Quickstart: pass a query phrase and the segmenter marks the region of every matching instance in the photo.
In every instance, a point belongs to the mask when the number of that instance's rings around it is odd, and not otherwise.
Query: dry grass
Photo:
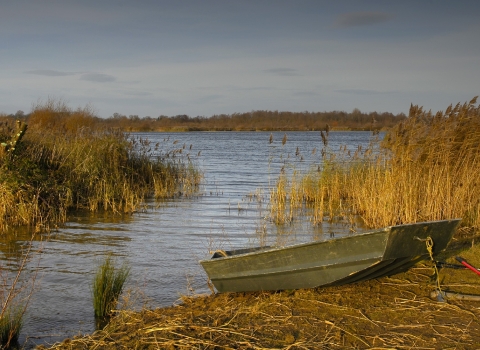
[[[34,225],[41,227],[64,222],[68,211],[74,209],[87,209],[92,211],[105,210],[117,213],[131,213],[141,208],[146,197],[153,196],[158,198],[187,193],[195,190],[201,178],[200,174],[189,161],[167,158],[163,156],[153,157],[159,146],[153,147],[148,140],[133,140],[126,134],[117,130],[93,128],[96,118],[89,108],[71,110],[63,102],[50,100],[45,103],[35,106],[28,120],[28,129],[21,143],[17,145],[14,156],[0,158],[0,227],[23,225]],[[12,136],[0,135],[4,139]]]
[[[231,293],[183,298],[179,305],[155,310],[144,310],[140,312],[121,311],[106,328],[91,335],[69,339],[54,345],[52,349],[218,349],[470,349],[480,342],[480,303],[454,300],[444,304],[430,299],[429,295],[435,286],[431,279],[432,268],[429,264],[412,269],[408,273],[347,286],[278,292]],[[479,293],[478,284],[468,285]],[[457,273],[467,275],[472,273],[465,270]]]
[[[283,217],[292,218],[292,208],[285,205],[292,198],[302,197],[302,203],[310,208],[312,221],[316,224],[337,219],[354,221],[354,217],[360,216],[367,228],[376,228],[405,223],[456,218],[462,218],[462,225],[480,228],[480,133],[480,107],[476,105],[476,98],[467,103],[448,107],[446,111],[433,114],[413,105],[407,119],[389,131],[383,142],[375,142],[366,150],[359,149],[353,154],[344,150],[340,155],[324,151],[323,164],[303,176],[301,180],[301,192],[299,196],[298,179],[294,177],[289,181],[282,175],[279,179],[277,188],[282,191],[282,196],[276,195],[276,189],[271,197],[272,210],[275,214],[274,221],[281,224],[280,211],[284,210]],[[295,203],[296,208],[302,207]]]

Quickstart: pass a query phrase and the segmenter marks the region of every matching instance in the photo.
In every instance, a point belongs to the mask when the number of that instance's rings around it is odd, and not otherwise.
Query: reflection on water
[[[316,226],[305,220],[296,220],[290,225],[276,226],[263,219],[268,216],[268,187],[274,184],[282,167],[287,171],[304,170],[320,162],[322,143],[319,132],[288,132],[288,142],[282,146],[283,133],[273,133],[273,143],[269,143],[270,133],[254,132],[202,132],[196,133],[158,133],[138,134],[160,144],[165,152],[188,144],[181,156],[188,157],[204,172],[205,182],[199,194],[192,197],[145,203],[148,210],[125,216],[79,212],[70,215],[68,224],[47,236],[36,235],[33,248],[43,251],[30,262],[27,272],[38,271],[37,286],[26,316],[21,342],[27,341],[27,346],[50,343],[81,333],[91,333],[95,328],[92,303],[91,286],[96,268],[110,252],[118,262],[128,261],[132,271],[125,287],[133,292],[130,308],[145,304],[151,307],[173,305],[183,293],[208,293],[205,275],[197,260],[208,258],[210,250],[222,249],[227,250],[264,243],[285,245],[300,241],[328,239],[332,232],[331,228]],[[15,232],[0,236],[0,249],[3,268],[16,269],[31,235],[28,230],[15,230]],[[366,146],[370,138],[369,132],[330,132],[329,147],[335,151],[345,144],[354,151],[358,145]]]

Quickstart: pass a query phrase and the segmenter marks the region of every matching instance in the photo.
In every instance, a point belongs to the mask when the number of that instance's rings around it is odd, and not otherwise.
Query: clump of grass
[[[287,208],[287,189],[287,178],[285,174],[281,174],[276,184],[270,191],[270,201],[276,204],[271,206],[271,212],[270,214],[273,221],[277,224],[283,224],[287,222],[287,216],[286,212]]]
[[[27,121],[28,129],[21,142],[17,146],[13,157],[0,157],[0,227],[24,225],[46,226],[65,222],[68,210],[85,209],[92,211],[105,210],[117,213],[130,213],[139,209],[147,197],[159,198],[187,193],[195,190],[201,180],[201,175],[190,161],[173,159],[162,156],[154,157],[155,148],[147,140],[139,141],[116,129],[103,128],[90,108],[72,110],[61,101],[50,100],[45,103],[35,106]],[[0,134],[5,139],[12,136]]]
[[[21,329],[23,325],[23,321],[24,309],[22,308],[18,309],[14,309],[10,307],[1,314],[0,320],[0,343],[3,349],[8,349],[17,345]]]
[[[95,316],[98,318],[103,318],[111,316],[116,308],[117,303],[124,286],[124,284],[130,272],[130,268],[124,264],[120,268],[116,268],[113,260],[111,256],[108,256],[105,260],[103,264],[98,267],[94,280],[92,289],[93,293],[93,303]]]
[[[292,222],[296,213],[302,206],[302,192],[301,184],[298,180],[299,176],[297,171],[295,169],[290,179],[284,171],[279,178],[276,185],[270,189],[270,200],[275,202],[277,204],[270,207],[271,218],[275,224],[284,224]]]
[[[19,258],[17,268],[12,270],[11,267],[0,265],[0,283],[2,287],[0,289],[0,349],[18,348],[18,341],[24,320],[24,316],[35,287],[37,272],[34,272],[25,277],[27,263],[35,256],[39,254],[40,250],[32,251],[33,246],[34,234],[32,234],[30,240]]]
[[[476,228],[480,227],[480,142],[480,108],[475,97],[468,103],[448,107],[446,111],[433,114],[417,106],[411,106],[409,117],[390,130],[383,141],[377,141],[365,150],[358,149],[353,155],[344,153],[340,156],[324,151],[323,163],[303,177],[301,190],[304,205],[309,207],[316,224],[325,220],[332,221],[336,218],[346,218],[361,217],[367,228],[374,228],[405,223],[456,218],[462,218],[463,225]],[[285,189],[285,180],[281,174],[278,184],[284,190],[283,201],[289,196],[298,196],[298,189],[291,186],[290,190]],[[272,206],[282,207],[284,203],[271,196]]]

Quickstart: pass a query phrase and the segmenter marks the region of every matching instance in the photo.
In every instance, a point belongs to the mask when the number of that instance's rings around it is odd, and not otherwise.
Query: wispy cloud
[[[334,90],[341,93],[356,95],[373,95],[391,93],[389,92],[382,92],[374,90],[362,89],[340,89],[338,90]]]
[[[315,91],[300,91],[293,93],[293,96],[302,97],[312,97],[319,96],[319,93]]]
[[[272,69],[267,69],[263,71],[270,74],[272,74],[282,76],[300,76],[300,75],[296,69],[290,68],[270,68]]]
[[[36,70],[32,70],[24,72],[27,74],[30,74],[46,76],[54,77],[61,76],[69,76],[77,74],[78,73],[70,72],[64,72],[55,70],[43,69],[40,69]]]
[[[211,103],[209,102],[218,101],[224,99],[225,99],[225,95],[219,94],[213,94],[209,95],[203,96],[194,100],[198,104]]]
[[[83,73],[80,79],[82,80],[96,82],[112,82],[116,80],[116,78],[114,76],[106,74],[98,73],[85,73],[84,75]]]
[[[82,80],[94,82],[112,82],[116,80],[114,76],[106,74],[100,73],[92,73],[72,72],[68,72],[46,69],[39,69],[27,71],[24,73],[29,74],[54,77],[80,75],[80,79]]]
[[[144,97],[148,96],[152,96],[154,95],[150,92],[144,91],[123,91],[122,93],[125,95],[131,96]]]
[[[379,23],[386,22],[394,17],[390,14],[382,12],[355,12],[353,13],[347,13],[343,14],[338,17],[336,22],[337,26],[344,28],[350,27],[361,26],[367,26],[374,25]]]

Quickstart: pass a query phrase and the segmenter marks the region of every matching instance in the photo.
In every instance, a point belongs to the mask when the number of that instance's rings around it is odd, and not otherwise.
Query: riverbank
[[[480,302],[452,299],[442,302],[430,298],[430,293],[435,290],[435,281],[432,277],[433,265],[430,261],[425,261],[405,273],[351,285],[335,287],[275,292],[228,293],[184,297],[174,306],[138,312],[123,310],[103,329],[90,335],[79,336],[54,345],[49,349],[145,349],[149,348],[172,349],[328,349],[364,349],[368,348],[385,349],[454,349],[470,349],[480,343]],[[439,271],[442,290],[458,293],[480,294],[479,277],[470,271],[444,268]],[[479,237],[470,234],[460,239],[455,239],[448,252],[439,258],[451,263],[455,262],[454,255],[459,254],[474,265],[480,265],[480,246],[459,248]]]

